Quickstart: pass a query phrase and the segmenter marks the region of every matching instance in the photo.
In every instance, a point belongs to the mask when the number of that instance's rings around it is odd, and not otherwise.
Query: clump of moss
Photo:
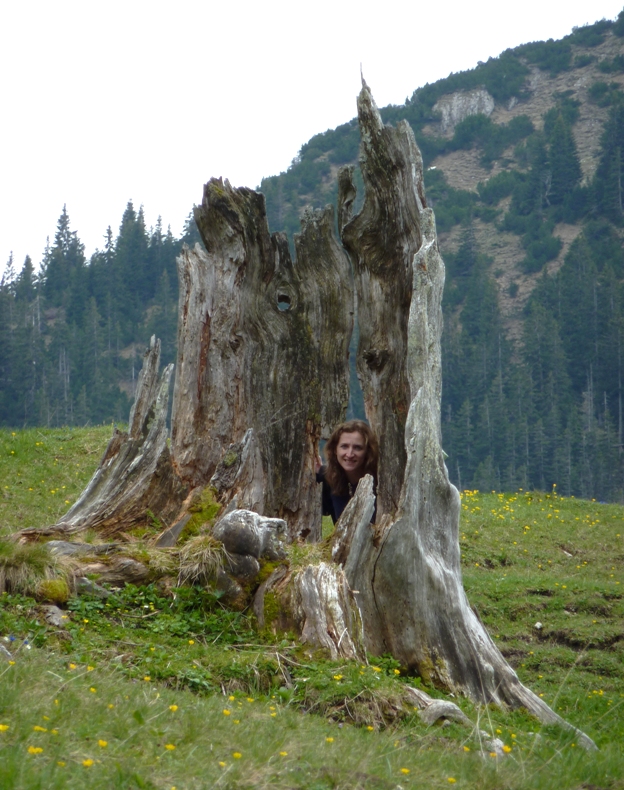
[[[206,487],[202,491],[195,503],[190,507],[191,517],[181,533],[178,542],[180,545],[205,531],[208,531],[214,524],[221,510],[221,506],[216,497],[216,490],[211,487]]]
[[[290,567],[294,570],[305,567],[308,565],[317,565],[323,562],[331,562],[331,540],[327,538],[318,543],[308,543],[298,542],[288,545],[286,549]]]
[[[222,463],[224,467],[229,468],[234,465],[238,458],[238,453],[232,450],[223,457]]]
[[[66,580],[62,578],[57,578],[53,579],[47,579],[40,582],[37,589],[37,599],[44,601],[48,601],[55,604],[64,604],[69,600],[70,594],[69,586]]]

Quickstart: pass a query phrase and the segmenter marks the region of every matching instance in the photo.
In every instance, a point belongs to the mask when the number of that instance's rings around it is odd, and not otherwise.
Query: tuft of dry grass
[[[21,544],[9,539],[0,539],[0,593],[8,592],[34,596],[41,581],[51,580],[58,575],[58,565],[55,559],[44,544]]]
[[[178,551],[174,549],[156,547],[137,543],[124,546],[123,554],[149,567],[150,571],[150,578],[160,578],[166,576],[174,576],[179,573]]]
[[[219,573],[224,568],[224,562],[227,558],[227,553],[222,543],[209,535],[199,535],[188,540],[181,548],[178,554],[179,558],[178,587],[187,584],[194,584],[207,585],[215,582]]]

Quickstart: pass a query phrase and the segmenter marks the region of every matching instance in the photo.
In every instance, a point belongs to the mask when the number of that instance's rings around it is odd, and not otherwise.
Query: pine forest
[[[461,489],[497,490],[538,489],[604,501],[624,502],[624,200],[624,10],[615,22],[604,21],[576,29],[562,40],[529,43],[415,91],[402,105],[382,108],[385,123],[410,122],[424,158],[428,200],[435,210],[441,249],[446,265],[443,350],[443,444],[452,481]],[[201,243],[191,213],[181,239],[160,227],[146,228],[143,211],[128,203],[116,235],[109,226],[103,247],[89,259],[64,207],[41,261],[8,261],[0,285],[0,425],[5,427],[74,426],[127,420],[144,348],[154,333],[162,340],[163,362],[175,361],[177,316],[176,258],[184,244]],[[335,202],[337,168],[347,163],[357,165],[359,138],[355,119],[307,141],[286,172],[261,181],[271,230],[296,234],[303,209]],[[349,409],[351,416],[364,416],[354,371]],[[198,197],[208,175],[198,174]]]

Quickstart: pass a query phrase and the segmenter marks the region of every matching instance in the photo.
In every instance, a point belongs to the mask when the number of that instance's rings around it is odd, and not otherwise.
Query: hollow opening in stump
[[[289,295],[283,292],[278,292],[277,297],[277,306],[279,311],[284,312],[290,310],[292,305],[291,298]]]

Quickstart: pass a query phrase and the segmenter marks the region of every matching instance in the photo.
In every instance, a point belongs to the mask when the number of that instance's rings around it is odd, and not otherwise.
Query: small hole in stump
[[[289,295],[284,293],[277,293],[277,306],[279,310],[283,312],[288,311],[291,307],[291,299]]]

